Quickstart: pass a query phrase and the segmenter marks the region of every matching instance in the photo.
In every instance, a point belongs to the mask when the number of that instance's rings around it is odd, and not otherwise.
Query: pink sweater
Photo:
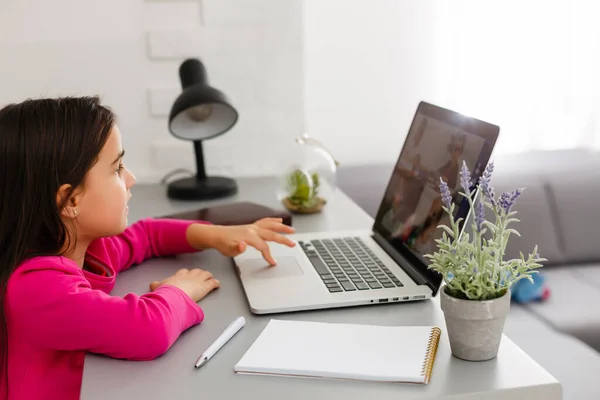
[[[96,240],[89,246],[85,261],[96,259],[95,263],[104,265],[108,276],[103,276],[80,269],[73,261],[60,256],[37,257],[26,261],[18,267],[9,280],[6,297],[9,354],[9,398],[22,400],[37,399],[79,399],[85,353],[92,352],[118,358],[134,360],[151,360],[166,352],[183,331],[203,321],[203,311],[189,296],[174,286],[165,285],[156,290],[139,296],[131,293],[121,297],[110,295],[117,273],[154,256],[164,256],[196,251],[186,241],[186,229],[193,221],[147,219],[133,224],[120,235]],[[4,397],[5,387],[0,387],[0,398]]]

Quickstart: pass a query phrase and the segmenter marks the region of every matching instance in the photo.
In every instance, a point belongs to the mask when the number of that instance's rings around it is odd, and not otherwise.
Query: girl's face
[[[128,201],[131,196],[130,189],[135,183],[135,177],[126,168],[123,163],[123,151],[120,132],[115,124],[102,150],[96,163],[87,174],[82,190],[76,194],[74,205],[76,211],[77,235],[83,239],[92,240],[102,237],[112,236],[122,233],[127,226]]]

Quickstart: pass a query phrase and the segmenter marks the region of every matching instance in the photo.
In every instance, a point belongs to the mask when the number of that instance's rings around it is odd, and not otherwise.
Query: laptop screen
[[[474,182],[478,181],[490,158],[499,133],[499,127],[421,101],[414,117],[400,155],[393,171],[375,219],[374,230],[408,261],[416,269],[437,287],[441,281],[439,274],[426,268],[430,260],[423,255],[435,252],[437,245],[435,239],[442,237],[443,230],[437,227],[441,224],[449,225],[449,217],[442,207],[441,195],[439,190],[440,176],[448,183],[455,206],[454,219],[467,218],[470,206],[466,198],[458,193],[462,191],[459,173],[464,160],[469,168]]]

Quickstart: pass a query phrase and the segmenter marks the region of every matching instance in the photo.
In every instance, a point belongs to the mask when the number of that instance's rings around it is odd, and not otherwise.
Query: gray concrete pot
[[[496,358],[503,331],[505,320],[510,308],[510,291],[498,299],[483,301],[457,299],[446,294],[444,285],[441,291],[441,307],[444,313],[449,340],[452,354],[461,359],[469,361],[485,361]]]

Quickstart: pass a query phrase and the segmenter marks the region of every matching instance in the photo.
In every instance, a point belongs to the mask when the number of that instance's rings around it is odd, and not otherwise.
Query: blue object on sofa
[[[549,288],[545,285],[545,281],[543,276],[538,273],[532,275],[533,283],[526,279],[521,279],[511,286],[511,296],[513,301],[517,303],[526,303],[534,301],[541,301],[546,299],[550,293]]]

